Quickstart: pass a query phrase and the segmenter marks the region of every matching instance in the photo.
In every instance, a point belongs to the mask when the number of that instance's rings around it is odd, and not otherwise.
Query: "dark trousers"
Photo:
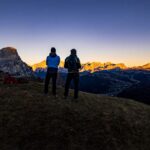
[[[78,98],[78,92],[79,78],[79,73],[68,73],[65,86],[65,91],[64,96],[68,97],[66,96],[68,96],[70,84],[73,79],[74,83],[74,98]]]
[[[55,95],[56,95],[56,86],[57,74],[57,70],[59,69],[55,68],[48,68],[47,71],[45,81],[45,86],[44,91],[46,95],[48,92],[48,88],[50,80],[51,78],[52,80],[52,94]]]

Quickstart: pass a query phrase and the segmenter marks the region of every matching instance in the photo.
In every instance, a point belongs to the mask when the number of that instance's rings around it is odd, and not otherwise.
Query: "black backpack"
[[[66,60],[65,64],[65,68],[68,68],[68,71],[78,71],[79,67],[79,63],[80,63],[77,57],[75,56],[71,56],[73,55],[69,56]]]

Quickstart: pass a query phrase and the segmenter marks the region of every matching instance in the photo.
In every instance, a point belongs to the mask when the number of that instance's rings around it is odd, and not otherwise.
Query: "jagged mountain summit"
[[[150,63],[148,63],[144,65],[138,68],[142,69],[149,70],[150,70]]]
[[[120,69],[127,69],[127,67],[122,63],[116,64],[109,62],[104,63],[96,62],[92,62],[90,63],[86,63],[82,65],[82,67],[81,71],[87,71],[94,72],[104,70]]]
[[[46,68],[46,61],[42,61],[42,62],[32,65],[32,68],[35,72],[36,69],[43,68],[43,69]]]
[[[88,71],[92,73],[93,72],[95,72],[105,70],[112,70],[116,69],[123,70],[129,70],[127,69],[132,70],[150,70],[150,63],[145,64],[145,65],[134,67],[128,67],[123,63],[119,63],[117,64],[109,62],[104,63],[98,62],[89,62],[82,64],[81,72]],[[45,69],[46,67],[46,62],[45,60],[39,63],[37,63],[31,66],[34,72],[35,71],[41,69]],[[64,63],[62,60],[59,66],[62,69],[64,67]]]
[[[6,47],[1,49],[0,50],[0,70],[4,72],[18,76],[31,76],[33,73],[32,68],[28,66],[25,62],[23,62],[18,54],[17,49],[16,49],[12,47]]]
[[[104,70],[119,69],[127,69],[127,67],[122,63],[116,64],[109,62],[104,63],[98,62],[90,62],[82,64],[81,72],[85,71],[94,72]],[[32,69],[35,71],[39,69],[45,69],[46,67],[46,61],[42,61],[42,62],[32,65]],[[64,66],[64,62],[62,60],[59,66],[61,68],[65,67]]]

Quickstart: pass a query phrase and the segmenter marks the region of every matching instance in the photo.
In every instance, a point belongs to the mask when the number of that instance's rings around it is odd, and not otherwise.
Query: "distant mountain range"
[[[18,54],[17,49],[16,49],[12,47],[7,47],[0,49],[0,70],[6,72],[8,72],[12,74],[18,74],[27,76],[32,74],[33,73],[32,70],[34,71],[42,69],[46,69],[46,62],[45,60],[39,63],[32,65],[31,67],[29,66],[24,62],[23,62]],[[82,64],[82,67],[80,71],[83,72],[87,71],[91,73],[104,70],[149,70],[150,72],[150,63],[148,63],[142,66],[132,67],[128,67],[124,64],[122,63],[116,64],[109,62],[104,63],[98,62],[90,62]],[[64,72],[64,63],[62,60],[59,66],[61,71]]]
[[[82,64],[82,68],[80,71],[80,85],[79,87],[81,91],[98,94],[102,94],[112,96],[117,96],[129,98],[148,104],[150,104],[150,63],[147,64],[142,66],[132,67],[128,67],[122,63],[116,64],[109,62],[105,63],[97,62],[87,62],[89,63]],[[46,65],[45,61],[41,61],[43,62],[33,65],[32,67],[37,77],[44,79],[46,74]],[[65,62],[61,62],[59,70],[58,84],[63,85],[65,84],[66,76],[66,72],[67,72],[63,67]],[[73,88],[73,85],[70,86]]]
[[[89,62],[82,64],[82,69],[80,71],[82,72],[87,71],[93,73],[91,72],[95,72],[105,70],[112,70],[116,69],[123,70],[131,70],[129,69],[134,70],[150,70],[150,63],[146,64],[142,66],[132,67],[127,67],[125,64],[121,63],[116,64],[109,62],[104,63],[98,62]],[[42,61],[42,62],[35,64],[31,66],[34,72],[35,71],[40,69],[44,69],[48,66],[46,66],[46,61]],[[61,68],[65,67],[64,66],[64,62],[62,60],[59,66]]]
[[[139,101],[141,100],[145,103],[150,104],[150,63],[146,64],[142,66],[134,67],[130,68],[126,66],[122,63],[116,64],[109,62],[105,63],[95,62],[91,62],[93,63],[87,62],[89,63],[82,64],[82,68],[80,72],[80,90],[82,91],[91,93],[108,95],[113,96],[117,96],[135,99],[135,100]],[[22,61],[16,49],[11,47],[7,47],[0,50],[0,71],[16,76],[30,76],[30,78],[33,74],[35,78],[37,78],[44,79],[46,74],[46,63],[47,62],[43,61],[30,67],[26,63]],[[65,62],[61,61],[59,71],[58,80],[57,79],[59,85],[64,86],[65,83],[67,70],[63,67]],[[73,85],[70,86],[73,87]]]
[[[12,74],[18,76],[31,76],[33,73],[32,68],[28,66],[25,62],[23,62],[18,54],[17,50],[15,48],[11,47],[8,47],[0,49],[0,71],[4,71],[3,72]]]

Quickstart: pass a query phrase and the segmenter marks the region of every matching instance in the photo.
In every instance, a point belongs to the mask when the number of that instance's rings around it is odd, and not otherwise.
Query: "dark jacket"
[[[81,68],[81,66],[80,59],[75,55],[72,55],[68,56],[65,60],[65,62],[64,67],[67,68],[69,73],[78,73],[80,68]]]

